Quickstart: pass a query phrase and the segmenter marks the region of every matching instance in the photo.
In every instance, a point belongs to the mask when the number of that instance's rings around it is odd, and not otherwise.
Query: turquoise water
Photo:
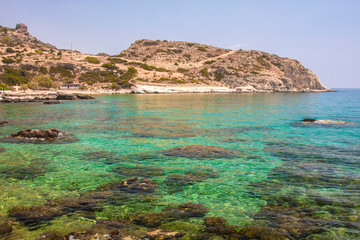
[[[341,90],[333,93],[221,94],[137,95],[100,96],[88,101],[70,101],[57,105],[45,105],[38,103],[0,104],[0,120],[10,121],[7,126],[0,127],[0,137],[4,137],[23,129],[58,128],[74,136],[78,141],[65,144],[34,144],[0,143],[6,150],[0,153],[0,223],[12,225],[12,231],[0,236],[12,239],[35,239],[41,233],[51,230],[56,230],[64,234],[88,229],[101,220],[125,219],[129,221],[140,214],[160,212],[166,207],[190,202],[204,205],[208,210],[205,216],[223,217],[231,224],[241,229],[245,226],[258,226],[270,228],[294,239],[360,239],[359,201],[360,197],[360,90]],[[157,182],[156,191],[148,193],[110,193],[112,201],[93,199],[104,184],[120,182],[132,176],[145,177]],[[75,209],[70,212],[55,214],[46,219],[36,216],[28,219],[31,223],[14,215],[15,210],[20,208],[34,211],[34,206],[48,206],[51,201],[56,201],[56,209],[62,208],[59,201],[76,201],[89,198],[96,202],[96,208],[91,210]],[[205,231],[202,216],[172,221],[164,221],[157,228],[176,230],[189,233],[183,238],[192,238]],[[172,155],[165,154],[166,150],[189,145],[215,146],[230,152],[232,156],[200,156],[182,149]],[[305,125],[297,123],[305,117],[349,121],[354,124],[339,126]],[[134,235],[148,231],[150,227],[142,226]],[[215,233],[226,239],[227,235]]]

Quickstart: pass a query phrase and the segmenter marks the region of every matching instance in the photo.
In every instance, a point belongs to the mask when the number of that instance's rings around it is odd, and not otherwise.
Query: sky
[[[27,25],[30,33],[41,41],[52,44],[61,49],[74,49],[82,52],[95,54],[103,52],[110,54],[117,54],[128,47],[135,41],[141,39],[166,40],[196,42],[229,49],[259,50],[285,57],[297,59],[307,68],[311,69],[325,86],[332,88],[360,88],[360,77],[358,73],[360,69],[360,0],[354,0],[100,0],[0,0],[0,25],[13,28],[18,23],[23,23]]]

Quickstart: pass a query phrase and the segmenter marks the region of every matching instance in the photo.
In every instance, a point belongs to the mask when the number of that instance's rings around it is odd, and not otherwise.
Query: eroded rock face
[[[19,143],[66,143],[75,142],[77,139],[69,135],[58,129],[25,129],[27,130],[22,130],[17,133],[7,137],[0,139],[0,142]]]
[[[15,29],[19,32],[23,33],[27,33],[28,32],[28,28],[25,24],[21,23],[20,24],[16,24],[16,28]]]
[[[227,158],[229,159],[238,157],[240,154],[236,151],[223,148],[215,146],[197,145],[188,145],[186,146],[178,147],[169,149],[167,150],[163,150],[161,153],[166,156],[179,157],[189,158],[202,159],[216,159]]]

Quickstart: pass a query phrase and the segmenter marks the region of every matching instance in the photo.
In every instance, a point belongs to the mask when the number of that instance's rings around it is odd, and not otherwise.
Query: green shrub
[[[195,45],[194,43],[187,43],[187,46],[191,47]]]
[[[8,32],[8,28],[7,27],[3,27],[2,30],[3,32],[7,33]]]
[[[35,53],[34,52],[30,52],[25,55],[30,56],[35,55]]]
[[[40,88],[37,82],[29,82],[27,85],[28,88],[34,90],[39,90]]]
[[[186,58],[191,59],[191,55],[189,54],[184,54],[183,56]]]
[[[107,60],[112,63],[119,63],[126,64],[127,62],[127,60],[116,58],[108,58]]]
[[[158,53],[162,53],[162,52],[166,53],[167,51],[163,49],[158,49],[154,52]]]
[[[200,74],[204,77],[207,77],[205,78],[209,77],[209,73],[207,68],[204,68],[200,70]]]
[[[207,64],[211,64],[215,62],[215,60],[209,60],[211,61],[206,61],[203,63]]]
[[[68,78],[76,78],[74,77],[76,76],[71,73],[73,72],[68,69],[58,66],[54,67],[56,66],[51,66],[49,71],[50,75],[55,76],[53,75],[60,74],[61,77]]]
[[[29,81],[31,75],[30,74],[30,73],[25,70],[21,69],[17,69],[9,67],[4,67],[4,74],[3,72],[0,76],[0,82],[7,84],[9,86],[11,86],[23,84],[27,84]]]
[[[126,80],[128,81],[135,77],[136,77],[137,73],[138,73],[136,69],[132,67],[128,68],[127,72],[121,75],[120,78],[122,80]]]
[[[169,72],[169,70],[164,68],[155,68],[156,71],[161,72]]]
[[[110,84],[112,85],[110,86],[112,90],[119,90],[120,88],[119,84],[113,83],[114,84]]]
[[[262,67],[258,65],[253,65],[252,71],[254,71],[258,72],[262,70]]]
[[[89,56],[85,58],[89,63],[95,64],[99,64],[101,62],[95,57],[91,57]]]
[[[16,51],[11,48],[6,48],[6,52],[9,53],[16,53],[14,52]]]
[[[6,85],[7,84],[1,83],[0,84],[0,90],[7,90],[12,89]]]
[[[22,62],[23,59],[22,58],[18,58],[17,60],[16,58],[16,63],[18,63]]]
[[[207,52],[207,49],[205,47],[201,46],[200,45],[197,49],[198,51]]]
[[[144,46],[148,46],[159,45],[160,41],[144,41],[143,44]]]
[[[42,65],[39,69],[40,73],[43,74],[47,74],[48,72],[47,68],[43,66]]]
[[[146,65],[148,64],[141,64],[140,67],[145,70],[151,71],[155,69],[157,67]]]
[[[38,49],[35,49],[35,53],[40,54],[44,53],[41,51],[43,50]]]
[[[267,56],[264,55],[265,57],[262,57],[264,56],[258,57],[256,59],[260,64],[261,65],[267,67],[271,66],[269,64],[265,59],[265,58]]]
[[[177,72],[181,73],[185,73],[189,71],[188,69],[183,68],[179,68],[178,67]]]
[[[60,51],[58,51],[57,54],[58,56],[62,56],[62,52]]]
[[[5,37],[1,40],[5,43],[9,43],[10,41],[10,39],[6,37]]]
[[[79,81],[82,82],[86,82],[86,84],[91,85],[92,85],[97,82],[101,80],[102,78],[98,72],[88,72],[81,74],[81,76],[79,77]]]
[[[224,75],[222,71],[220,70],[216,70],[218,71],[215,71],[214,75],[215,77],[216,82],[217,81],[221,81],[224,77]]]
[[[55,85],[52,79],[48,76],[46,76],[41,74],[37,76],[32,79],[31,82],[36,83],[37,83],[39,87],[43,89],[47,89],[55,87]]]
[[[100,66],[109,70],[117,70],[118,68],[118,67],[111,63],[105,63]]]
[[[15,60],[8,58],[3,57],[2,60],[3,63],[6,64],[11,64],[15,62]]]

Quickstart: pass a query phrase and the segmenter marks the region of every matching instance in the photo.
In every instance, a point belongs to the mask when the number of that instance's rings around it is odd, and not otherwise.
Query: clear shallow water
[[[35,239],[42,232],[56,230],[65,234],[88,229],[100,220],[127,219],[148,212],[160,212],[166,207],[190,202],[203,205],[209,209],[205,216],[225,217],[229,224],[240,226],[268,226],[274,231],[285,232],[287,236],[300,239],[308,238],[327,239],[360,239],[359,199],[360,167],[360,92],[356,90],[342,90],[336,93],[290,94],[283,93],[269,94],[205,94],[99,96],[93,101],[70,101],[60,105],[24,104],[0,104],[1,120],[8,120],[10,124],[0,128],[0,137],[4,137],[23,129],[32,128],[58,128],[75,136],[79,141],[67,144],[26,144],[0,143],[6,150],[0,154],[0,222],[10,223],[13,228],[9,238]],[[118,199],[96,201],[96,208],[89,210],[74,208],[70,212],[55,214],[38,222],[29,224],[24,219],[7,217],[20,207],[34,211],[33,206],[49,206],[50,201],[56,201],[56,209],[61,208],[60,199],[70,202],[80,199],[94,199],[93,194],[98,194],[100,185],[119,182],[132,176],[145,176],[159,183],[153,193],[127,193],[119,196],[112,192]],[[164,150],[187,145],[202,145],[219,147],[235,152],[236,157],[213,158],[162,154]],[[188,232],[185,238],[192,238],[204,231],[203,218],[196,217],[172,221],[164,221],[157,227]],[[304,126],[296,122],[306,117],[350,121],[355,124],[343,126]],[[148,230],[143,227],[133,232],[134,236]]]

